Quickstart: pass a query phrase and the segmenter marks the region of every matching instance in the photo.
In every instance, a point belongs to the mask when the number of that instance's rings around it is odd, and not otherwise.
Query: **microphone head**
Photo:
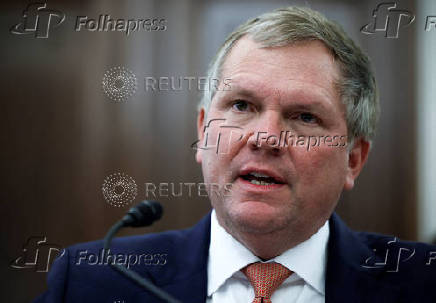
[[[138,204],[130,209],[126,215],[122,220],[124,222],[124,226],[141,227],[149,226],[155,221],[159,220],[162,217],[163,209],[161,205],[158,201],[148,200],[143,200]]]

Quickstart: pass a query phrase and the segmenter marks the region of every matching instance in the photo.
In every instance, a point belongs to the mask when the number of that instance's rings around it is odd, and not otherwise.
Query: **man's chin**
[[[262,202],[245,202],[244,207],[234,210],[230,213],[228,218],[233,229],[237,229],[238,232],[258,234],[268,234],[285,228],[287,221],[282,210]]]

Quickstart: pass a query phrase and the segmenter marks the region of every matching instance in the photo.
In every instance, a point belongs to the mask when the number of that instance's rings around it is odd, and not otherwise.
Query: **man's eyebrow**
[[[304,110],[313,110],[314,108],[318,108],[326,110],[332,105],[326,97],[316,94],[302,90],[298,90],[286,94],[288,96],[282,95],[281,98],[288,98],[296,101],[284,106],[295,109]],[[237,85],[232,87],[232,89],[228,91],[222,91],[223,95],[221,96],[224,97],[246,98],[252,100],[262,99],[264,97],[256,91],[246,87]],[[310,100],[310,102],[307,101]]]
[[[288,107],[288,108],[293,110],[294,111],[309,111],[323,112],[327,112],[331,109],[328,105],[323,102],[315,102],[310,104],[300,103],[290,104]]]
[[[233,82],[230,90],[225,91],[221,91],[221,95],[220,98],[229,98],[242,99],[246,99],[246,101],[259,101],[267,97],[268,97],[268,93],[267,93],[261,89],[261,83],[256,82],[238,81]]]
[[[232,85],[232,87],[230,90],[224,91],[223,92],[223,93],[225,96],[230,95],[237,95],[242,97],[253,98],[260,98],[261,96],[254,90],[238,85]]]

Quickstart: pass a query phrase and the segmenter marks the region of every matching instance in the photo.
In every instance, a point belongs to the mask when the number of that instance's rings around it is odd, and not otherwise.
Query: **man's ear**
[[[348,162],[347,173],[344,186],[344,190],[351,190],[354,186],[354,182],[360,173],[363,167],[367,160],[370,148],[371,143],[362,138],[357,138],[354,142],[353,146],[348,155]]]
[[[198,146],[202,146],[202,144],[204,136],[204,126],[205,112],[204,108],[201,108],[197,116],[197,134],[198,140],[197,145],[196,156],[196,160],[198,163],[202,163],[202,152],[203,150]]]

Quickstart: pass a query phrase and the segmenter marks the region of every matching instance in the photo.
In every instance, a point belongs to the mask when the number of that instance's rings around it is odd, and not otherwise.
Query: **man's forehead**
[[[320,41],[306,41],[286,46],[280,47],[265,48],[248,37],[243,37],[236,44],[228,55],[222,69],[221,78],[227,78],[232,79],[232,90],[247,90],[245,91],[266,90],[277,93],[289,91],[292,87],[294,91],[303,90],[309,88],[315,90],[312,92],[307,92],[313,95],[323,95],[330,99],[339,99],[336,84],[339,77],[339,70],[332,54],[328,48]]]
[[[222,67],[222,71],[236,69],[244,63],[263,63],[270,65],[276,65],[278,61],[284,62],[291,66],[296,64],[301,63],[301,59],[305,57],[310,59],[319,70],[325,69],[333,67],[338,72],[338,65],[332,52],[324,43],[318,40],[309,40],[293,42],[291,45],[267,47],[255,41],[249,36],[245,36],[238,40],[229,52],[226,57]],[[279,65],[284,69],[286,69],[287,65]]]

